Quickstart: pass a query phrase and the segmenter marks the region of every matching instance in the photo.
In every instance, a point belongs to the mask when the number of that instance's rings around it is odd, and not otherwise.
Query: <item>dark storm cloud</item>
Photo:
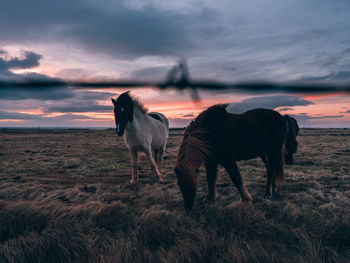
[[[209,18],[213,21],[216,15],[213,11],[205,9],[194,14],[186,15],[182,12],[174,10],[160,10],[152,5],[148,5],[142,8],[132,8],[126,5],[121,1],[114,1],[109,8],[103,3],[99,3],[92,1],[46,1],[42,0],[22,1],[19,7],[17,1],[5,0],[1,3],[0,15],[2,22],[0,26],[0,35],[7,35],[2,41],[6,43],[31,41],[35,42],[44,41],[66,41],[78,43],[86,48],[99,52],[112,54],[120,56],[135,56],[164,54],[169,55],[181,55],[193,47],[191,37],[193,23],[204,23]]]
[[[94,111],[103,112],[110,111],[113,107],[98,105],[96,100],[104,100],[115,95],[114,93],[105,92],[85,91],[74,90],[66,86],[54,87],[18,87],[6,86],[0,88],[0,100],[10,100],[23,101],[23,108],[27,107],[25,100],[31,99],[33,99],[37,100],[36,106],[41,106],[45,112],[68,112],[72,113],[77,112],[89,112]],[[11,72],[10,69],[17,68],[25,69],[37,66],[42,56],[33,52],[27,51],[23,53],[23,58],[10,58],[6,60],[4,58],[0,58],[0,75],[7,79],[18,81],[51,81],[58,80],[45,75],[35,73],[17,74]],[[33,120],[35,115],[14,115],[15,113],[9,113],[3,112],[7,118],[15,119],[19,116],[26,119],[28,118]],[[39,119],[36,120],[53,120],[51,119],[37,115]],[[6,51],[1,50],[2,54],[7,55]],[[54,101],[47,105],[46,101]],[[16,107],[22,108],[17,102]],[[32,100],[29,102],[33,104]]]
[[[186,50],[192,47],[192,43],[188,37],[186,18],[179,14],[170,11],[166,12],[161,12],[158,10],[150,7],[143,10],[134,10],[121,7],[121,8],[112,13],[105,13],[99,14],[94,13],[94,16],[101,18],[94,24],[88,22],[80,25],[76,28],[78,31],[76,37],[85,42],[87,46],[93,50],[104,50],[122,56],[127,55],[131,56],[154,55],[181,55],[180,50]]]
[[[81,101],[102,100],[104,100],[108,98],[116,96],[118,94],[107,92],[103,92],[85,91],[81,91],[77,90],[76,93],[77,98]]]
[[[31,51],[24,51],[21,59],[17,57],[6,59],[0,57],[0,79],[20,81],[52,81],[58,80],[42,74],[34,73],[16,74],[9,71],[12,69],[27,69],[39,66],[41,57],[41,55]],[[49,86],[44,88],[38,87],[18,87],[6,86],[0,88],[0,99],[13,100],[35,99],[42,100],[58,100],[75,97],[73,91],[69,88],[65,86],[59,87],[51,87]],[[1,55],[7,55],[7,52],[5,50],[1,50]]]
[[[315,81],[319,82],[324,81],[350,81],[350,71],[340,71],[338,72],[333,72],[329,74],[323,76],[315,77],[306,77],[299,80],[300,81]]]
[[[65,87],[57,88],[49,88],[45,89],[39,88],[26,88],[10,87],[6,87],[8,88],[4,88],[0,89],[0,99],[13,100],[38,99],[36,100],[60,100],[74,97],[74,92],[70,89]]]
[[[164,79],[171,68],[172,67],[147,67],[149,68],[145,68],[138,70],[137,70],[131,73],[131,77],[133,77],[137,79],[146,79],[150,80],[159,79]]]
[[[280,111],[286,111],[293,110],[293,108],[287,107],[281,107],[283,108],[278,108],[278,111],[282,112]]]
[[[43,118],[39,115],[35,114],[28,114],[15,112],[1,111],[0,112],[0,119],[2,120],[6,119],[15,120],[37,120]]]
[[[0,100],[23,100],[27,99],[50,100],[60,100],[75,97],[73,90],[66,86],[58,87],[52,87],[48,86],[44,88],[40,87],[20,87],[6,86],[0,88]],[[19,74],[15,74],[8,71],[0,72],[0,76],[4,76],[9,79],[17,81],[31,81],[29,80],[38,81],[52,81],[57,80],[45,75],[35,73]]]
[[[6,60],[4,58],[0,57],[0,74],[6,74],[4,73],[11,74],[8,69],[26,69],[35,67],[39,65],[40,64],[39,62],[42,57],[41,55],[31,51],[26,51],[24,52],[23,53],[23,58],[19,58],[17,57]],[[7,55],[7,51],[0,49],[0,55]]]
[[[18,43],[23,44],[29,43],[61,44],[78,47],[91,57],[99,53],[107,54],[115,58],[136,58],[148,55],[187,57],[189,61],[194,61],[193,76],[216,78],[225,80],[240,79],[269,79],[286,80],[297,79],[304,73],[314,77],[321,66],[324,72],[339,71],[350,62],[347,58],[349,38],[347,32],[349,25],[349,4],[345,1],[321,2],[315,0],[286,2],[253,0],[248,2],[240,1],[179,1],[179,5],[165,1],[123,1],[93,0],[85,1],[55,0],[51,1],[41,0],[24,1],[14,0],[2,0],[0,12],[1,21],[0,26],[1,43],[8,44]],[[157,67],[134,72],[135,76],[151,78],[158,77],[162,69]],[[126,70],[127,74],[139,67]]]
[[[294,106],[304,106],[309,105],[314,103],[303,99],[297,96],[279,95],[275,96],[269,96],[257,97],[249,98],[237,103],[232,103],[228,106],[228,110],[233,113],[241,113],[247,110],[254,108],[264,108],[275,109],[279,107]]]
[[[110,103],[110,98],[115,96],[117,94],[106,92],[82,91],[76,90],[74,91],[75,97],[71,98],[65,100],[56,102],[52,105],[43,107],[46,113],[59,112],[63,113],[65,112],[69,113],[90,112],[112,112],[113,108],[112,104],[110,105],[99,105],[97,101],[100,100],[108,100]]]
[[[21,58],[13,58],[8,60],[4,60],[4,59],[0,57],[0,71],[5,71],[11,69],[25,69],[35,67],[39,65],[39,60],[43,57],[35,52],[27,51],[23,53],[24,58],[20,59]],[[5,51],[2,51],[2,54],[5,54]]]

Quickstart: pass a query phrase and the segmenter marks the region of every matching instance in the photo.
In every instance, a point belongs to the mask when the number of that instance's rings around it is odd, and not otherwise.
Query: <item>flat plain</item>
[[[271,199],[264,198],[264,189],[266,181],[264,165],[260,159],[239,162],[239,167],[253,199],[253,203],[242,203],[237,190],[233,185],[225,171],[221,167],[218,183],[218,195],[215,204],[203,203],[206,192],[206,180],[203,166],[200,171],[200,185],[193,210],[187,214],[183,208],[182,197],[173,172],[177,152],[182,139],[183,130],[171,130],[163,168],[166,183],[160,184],[156,181],[145,158],[141,157],[139,171],[140,177],[137,185],[129,185],[131,171],[129,154],[122,138],[118,137],[113,130],[21,130],[1,129],[0,134],[0,262],[350,262],[350,129],[302,129],[298,138],[299,146],[294,165],[285,165],[285,180],[278,195]]]

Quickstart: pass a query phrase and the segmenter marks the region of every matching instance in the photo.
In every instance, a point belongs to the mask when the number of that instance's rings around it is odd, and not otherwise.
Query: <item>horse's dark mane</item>
[[[148,111],[148,110],[137,98],[133,97],[131,97],[132,100],[134,104],[142,113],[146,114]]]
[[[130,95],[129,91],[126,92],[121,95],[124,95],[128,97],[132,102],[142,113],[146,114],[148,111],[148,109],[135,97]]]
[[[193,171],[193,169],[197,169],[199,164],[205,161],[211,154],[211,148],[210,141],[208,138],[210,134],[210,130],[208,126],[202,123],[197,116],[197,120],[191,122],[186,129],[184,134],[184,138],[179,150],[177,164],[181,164],[181,169]]]

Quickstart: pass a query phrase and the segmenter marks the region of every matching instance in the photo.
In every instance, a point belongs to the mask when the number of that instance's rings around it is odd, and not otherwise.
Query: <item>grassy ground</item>
[[[222,169],[218,184],[218,197],[215,204],[206,204],[202,201],[206,191],[205,170],[201,170],[201,183],[193,211],[189,214],[185,213],[180,192],[173,173],[173,169],[179,144],[182,139],[182,131],[171,131],[164,167],[167,184],[159,184],[151,173],[145,158],[141,159],[140,177],[138,185],[127,185],[130,178],[130,158],[123,141],[112,131],[72,130],[50,131],[0,131],[0,262],[350,262],[350,130],[332,129],[302,129],[299,138],[300,148],[295,158],[296,164],[285,168],[286,180],[279,195],[272,200],[264,199],[265,174],[263,163],[258,159],[240,162],[239,166],[254,201],[250,204],[240,203],[237,189],[232,185],[227,174]]]

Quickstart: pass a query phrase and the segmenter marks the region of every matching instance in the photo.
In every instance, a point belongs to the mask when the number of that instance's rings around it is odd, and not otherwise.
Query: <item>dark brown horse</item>
[[[297,121],[292,117],[288,115],[284,115],[287,125],[287,134],[285,144],[285,163],[288,164],[292,164],[294,163],[293,156],[297,151],[298,143],[296,139],[299,133],[299,127]]]
[[[276,191],[276,181],[283,181],[283,146],[286,134],[286,123],[283,117],[276,111],[264,109],[256,109],[250,110],[242,114],[232,114],[226,111],[227,104],[213,106],[204,111],[187,127],[178,155],[175,171],[183,197],[185,207],[188,211],[193,207],[195,195],[198,183],[197,175],[199,166],[204,162],[207,173],[208,190],[206,200],[215,202],[216,190],[217,171],[218,165],[222,165],[228,173],[232,181],[239,191],[243,201],[250,201],[252,199],[246,188],[235,161],[246,160],[261,156],[266,163],[267,175],[266,196],[271,196],[272,192]]]

